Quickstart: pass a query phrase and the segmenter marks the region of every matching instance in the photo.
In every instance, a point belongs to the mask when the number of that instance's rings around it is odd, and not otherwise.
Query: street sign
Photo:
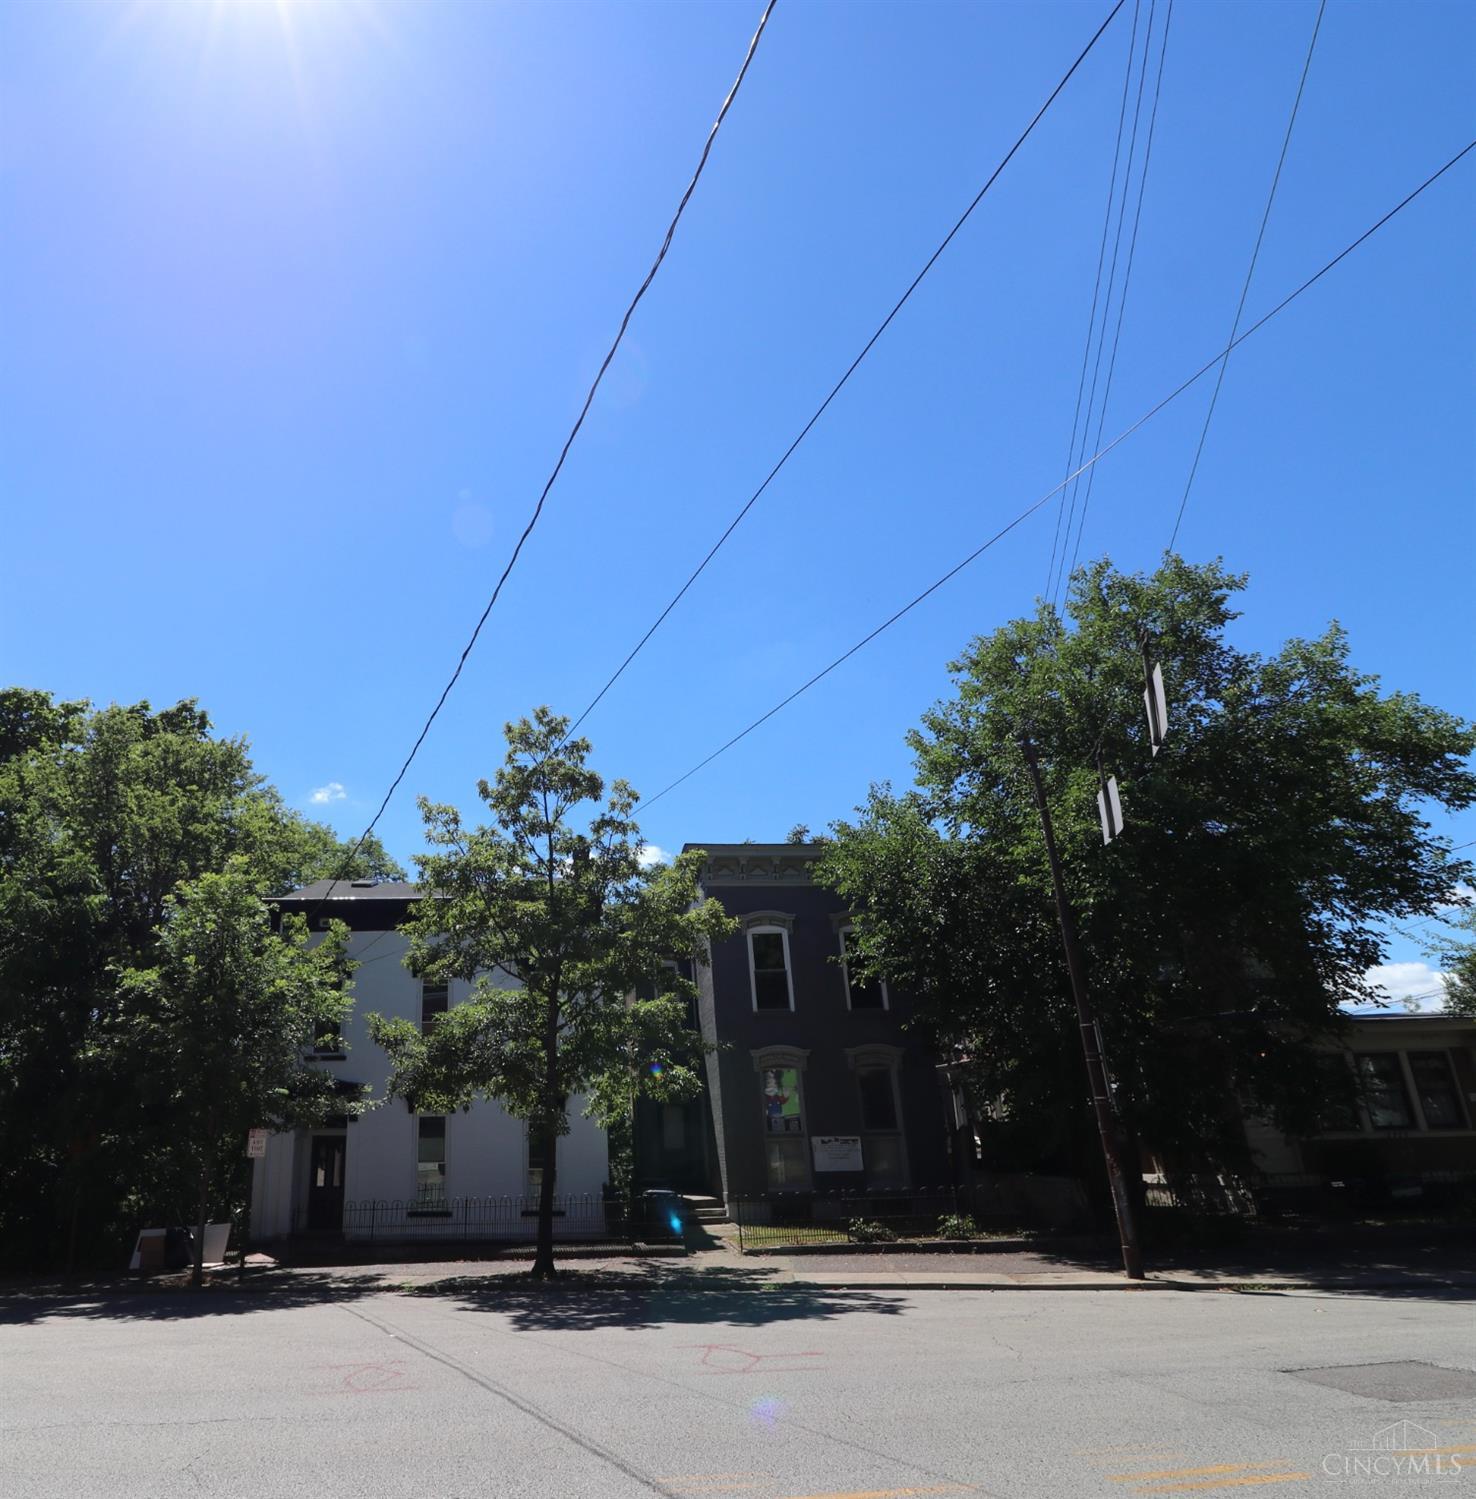
[[[1160,664],[1155,663],[1147,677],[1147,684],[1143,695],[1150,733],[1151,752],[1156,756],[1165,739],[1167,724],[1166,698]]]
[[[1123,816],[1116,778],[1109,776],[1101,781],[1097,799],[1104,844],[1108,844],[1123,830]]]
[[[246,1153],[248,1159],[260,1159],[265,1157],[269,1131],[264,1128],[253,1128],[248,1131]]]

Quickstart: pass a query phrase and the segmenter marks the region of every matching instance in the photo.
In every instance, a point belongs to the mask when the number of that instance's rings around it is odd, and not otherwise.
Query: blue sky
[[[628,298],[645,270],[758,18],[759,6],[99,0],[0,9],[0,434],[7,513],[0,614],[5,679],[99,701],[198,697],[292,800],[357,833],[401,761],[507,557]],[[419,847],[415,793],[466,804],[500,758],[500,724],[539,702],[581,708],[795,434],[1106,14],[1107,4],[844,5],[782,0],[680,230],[501,604],[381,830],[402,857]],[[1133,9],[1132,1],[844,393],[695,589],[587,725],[600,767],[652,794],[831,658],[1063,476]],[[1342,620],[1360,667],[1455,711],[1472,714],[1471,157],[1233,358],[1179,544],[1252,574],[1238,639],[1260,649]],[[1125,426],[1224,345],[1316,11],[1312,0],[1236,7],[1178,1],[1107,431]],[[1049,506],[865,653],[650,812],[653,843],[773,838],[847,814],[873,778],[908,779],[903,732],[948,686],[946,663],[970,637],[1028,609],[1045,582],[1054,518]],[[1476,10],[1465,4],[1331,1],[1246,312],[1257,317],[1471,138]],[[1200,387],[1102,463],[1082,551],[1144,568],[1166,545],[1209,390]],[[1457,842],[1476,837],[1476,811],[1447,824]],[[1390,961],[1421,964],[1417,944],[1399,937]]]

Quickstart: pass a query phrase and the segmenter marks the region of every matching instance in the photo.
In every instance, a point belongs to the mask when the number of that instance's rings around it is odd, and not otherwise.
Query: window
[[[423,1036],[431,1034],[438,1017],[446,1013],[449,1007],[449,986],[445,983],[437,983],[423,982],[421,989],[421,1028]]]
[[[1320,1129],[1330,1132],[1360,1131],[1361,1127],[1357,1109],[1354,1079],[1344,1053],[1323,1053],[1316,1054],[1315,1062],[1318,1078],[1318,1091],[1317,1100]]]
[[[1370,1122],[1375,1130],[1412,1128],[1413,1122],[1398,1052],[1381,1052],[1357,1055],[1355,1061]]]
[[[1427,1129],[1462,1129],[1466,1122],[1449,1055],[1443,1051],[1408,1053],[1410,1073]]]
[[[890,1071],[872,1069],[859,1074],[863,1130],[868,1131],[895,1131],[898,1127],[893,1080]]]
[[[420,1116],[418,1120],[416,1195],[416,1207],[443,1207],[445,1203],[446,1145],[446,1118],[439,1116]]]
[[[861,1107],[863,1164],[868,1188],[905,1187],[905,1156],[898,1112],[894,1069],[890,1067],[871,1066],[859,1070],[857,1075]]]
[[[526,1137],[527,1173],[527,1195],[531,1198],[538,1197],[541,1193],[546,1162],[546,1155],[543,1136],[530,1130]]]
[[[763,1069],[761,1073],[767,1173],[769,1188],[777,1190],[798,1188],[808,1184],[807,1143],[804,1124],[799,1069],[775,1067]]]
[[[750,929],[748,936],[751,965],[753,1001],[755,1010],[792,1010],[794,1006],[789,962],[788,933],[782,928],[765,927]]]
[[[888,997],[885,984],[877,981],[863,981],[852,977],[848,960],[848,952],[853,942],[854,927],[844,927],[840,932],[841,956],[849,1007],[854,1010],[888,1009]]]
[[[662,1147],[665,1152],[683,1152],[686,1148],[686,1113],[684,1105],[676,1103],[662,1103],[661,1108]]]
[[[320,1021],[316,1024],[315,1033],[311,1039],[312,1048],[319,1056],[341,1056],[343,1052],[341,1025],[338,1019]]]

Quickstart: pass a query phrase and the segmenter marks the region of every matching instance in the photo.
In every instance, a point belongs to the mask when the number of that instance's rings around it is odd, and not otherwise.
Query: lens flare
[[[774,1429],[787,1407],[785,1402],[776,1396],[768,1395],[759,1397],[752,1401],[749,1408],[750,1423],[768,1429]]]

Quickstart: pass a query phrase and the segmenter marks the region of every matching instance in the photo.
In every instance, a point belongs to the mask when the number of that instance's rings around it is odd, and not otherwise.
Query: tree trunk
[[[550,1122],[543,1135],[543,1155],[544,1163],[539,1202],[536,1252],[531,1274],[534,1279],[552,1278],[557,1274],[553,1256],[554,1205],[558,1133]]]
[[[202,1159],[198,1181],[199,1193],[197,1231],[194,1246],[194,1256],[191,1283],[197,1289],[203,1285],[203,1257],[205,1232],[208,1213],[210,1170],[208,1159]]]
[[[530,1276],[535,1279],[548,1279],[556,1275],[553,1253],[553,1231],[558,1135],[556,1125],[556,1109],[558,1066],[558,1001],[556,988],[546,1003],[543,1166],[538,1215],[536,1253]]]

